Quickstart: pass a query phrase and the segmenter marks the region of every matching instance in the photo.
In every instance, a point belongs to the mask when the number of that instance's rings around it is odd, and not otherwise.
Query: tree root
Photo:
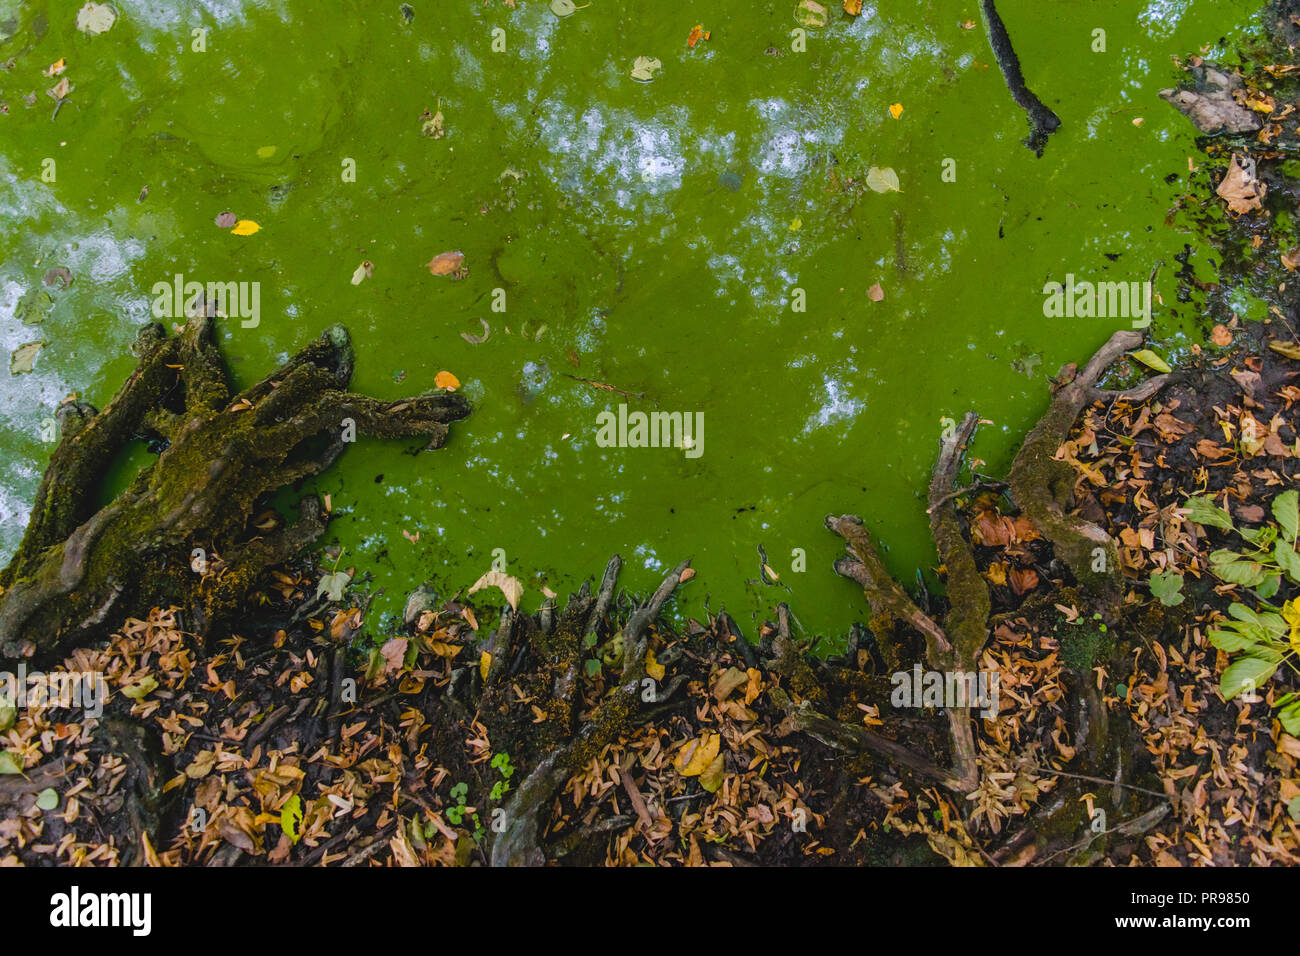
[[[1004,23],[994,5],[994,0],[981,0],[981,13],[993,53],[1014,100],[1026,113],[1031,129],[1030,136],[1024,141],[1025,145],[1041,157],[1049,135],[1060,127],[1060,119],[1027,87],[1019,61]]]
[[[1091,402],[1100,399],[1142,401],[1157,393],[1169,380],[1169,375],[1156,376],[1134,389],[1119,393],[1100,389],[1095,385],[1107,368],[1124,353],[1141,345],[1143,334],[1129,329],[1116,331],[1072,380],[1057,391],[1048,410],[1026,437],[1009,470],[1007,481],[1012,501],[1049,541],[1079,582],[1109,606],[1118,600],[1122,582],[1117,547],[1105,530],[1084,518],[1068,514],[1077,475],[1071,465],[1055,457],[1081,412]],[[1069,365],[1061,373],[1068,374]]]
[[[29,528],[13,560],[0,577],[0,658],[38,654],[49,659],[75,642],[90,641],[126,607],[178,604],[190,610],[198,633],[237,610],[263,569],[298,552],[324,530],[325,518],[315,499],[304,499],[298,524],[268,534],[249,525],[256,506],[267,494],[325,470],[358,434],[385,437],[423,437],[433,449],[445,441],[450,423],[467,417],[470,407],[461,394],[428,394],[388,403],[346,391],[354,362],[347,331],[336,325],[263,380],[232,397],[212,336],[212,319],[199,315],[171,339],[157,323],[143,328],[136,344],[137,368],[103,412],[81,403],[63,409],[64,434],[41,483]],[[137,434],[151,436],[164,450],[117,499],[95,511],[96,484],[125,443]],[[194,573],[204,576],[195,589]]]
[[[538,822],[544,807],[562,783],[606,746],[614,742],[636,724],[641,697],[641,682],[645,675],[645,656],[649,640],[649,626],[659,615],[665,603],[680,583],[688,562],[682,562],[668,574],[650,599],[634,611],[621,631],[623,658],[619,684],[600,703],[575,737],[563,746],[553,751],[534,768],[504,807],[505,826],[493,842],[491,860],[492,866],[537,865],[546,857],[538,843]],[[620,563],[615,558],[607,568],[601,591],[612,594]],[[576,644],[581,642],[584,630],[570,630],[568,639]]]

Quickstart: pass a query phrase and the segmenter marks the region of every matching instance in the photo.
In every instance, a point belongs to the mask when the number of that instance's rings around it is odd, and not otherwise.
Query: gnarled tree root
[[[290,558],[319,535],[326,523],[318,501],[304,499],[298,524],[264,534],[250,522],[267,494],[317,474],[334,462],[356,435],[425,438],[432,449],[445,441],[450,423],[467,417],[470,405],[460,394],[431,393],[389,403],[346,391],[354,363],[347,330],[336,325],[263,380],[232,397],[208,316],[197,316],[174,338],[157,323],[142,328],[137,343],[138,367],[102,412],[78,403],[62,410],[63,435],[42,481],[27,532],[12,562],[0,575],[0,659],[37,654],[48,659],[75,643],[93,639],[127,607],[176,604],[191,610],[194,629],[202,634],[217,620],[237,610],[263,568]],[[96,508],[97,483],[125,443],[139,435],[165,446],[156,462],[145,468],[127,490],[102,508]]]

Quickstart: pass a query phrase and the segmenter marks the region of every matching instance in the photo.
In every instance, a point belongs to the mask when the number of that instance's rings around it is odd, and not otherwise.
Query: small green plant
[[[1172,607],[1182,604],[1186,598],[1182,592],[1184,581],[1183,576],[1174,572],[1164,573],[1154,573],[1150,574],[1149,585],[1152,595],[1167,607]]]
[[[1264,610],[1256,611],[1237,601],[1229,607],[1230,620],[1223,626],[1209,631],[1208,636],[1212,646],[1236,656],[1220,679],[1220,692],[1225,699],[1231,699],[1244,692],[1252,692],[1263,686],[1284,662],[1290,662],[1300,648],[1300,598],[1286,602],[1280,609],[1261,602]],[[1300,731],[1300,700],[1294,700],[1295,695],[1289,694],[1282,700],[1286,703],[1279,717],[1290,732]]]
[[[1275,523],[1255,528],[1238,528],[1227,511],[1219,507],[1207,496],[1189,498],[1185,503],[1184,513],[1198,524],[1234,532],[1244,540],[1249,547],[1240,552],[1224,548],[1212,552],[1209,557],[1210,567],[1215,575],[1226,582],[1253,589],[1266,601],[1278,592],[1284,577],[1293,584],[1300,584],[1300,553],[1297,549],[1297,535],[1300,530],[1300,492],[1290,490],[1277,495],[1270,504]]]
[[[501,774],[502,779],[495,782],[490,793],[490,799],[495,802],[500,800],[511,788],[510,781],[515,769],[511,764],[508,753],[502,752],[494,755],[489,765]]]

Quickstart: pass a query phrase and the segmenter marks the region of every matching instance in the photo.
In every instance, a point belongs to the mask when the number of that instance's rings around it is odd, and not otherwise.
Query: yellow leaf
[[[904,106],[900,103],[894,103],[889,108],[889,112],[894,119],[898,119],[904,111]]]
[[[127,697],[137,701],[141,700],[153,690],[157,688],[158,684],[157,680],[151,676],[146,676],[136,683],[122,688],[121,692]]]
[[[448,371],[440,371],[435,377],[435,386],[438,388],[453,391],[460,387],[460,381],[454,374]]]
[[[699,776],[712,764],[719,754],[721,738],[718,733],[705,733],[700,737],[687,743],[678,754],[674,761],[675,768],[684,776]]]
[[[716,792],[720,787],[725,776],[723,755],[719,754],[700,775],[700,785],[710,793]]]
[[[479,666],[481,678],[486,680],[492,663],[492,656],[490,652],[482,651],[480,659]]]
[[[646,654],[645,663],[645,669],[648,676],[658,681],[662,681],[666,673],[666,669],[664,665],[658,663],[653,652],[648,650]]]
[[[260,225],[254,221],[250,220],[238,220],[231,231],[233,235],[242,236],[248,236],[253,234],[261,229]]]

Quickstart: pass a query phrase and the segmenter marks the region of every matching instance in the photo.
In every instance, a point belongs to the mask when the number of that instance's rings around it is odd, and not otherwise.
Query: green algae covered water
[[[861,16],[734,0],[675,6],[633,0],[345,3],[116,0],[109,29],[79,30],[77,3],[0,0],[0,346],[15,358],[0,378],[0,560],[14,551],[49,451],[51,411],[72,391],[102,406],[133,367],[128,345],[165,302],[156,287],[182,281],[235,283],[245,299],[220,322],[220,343],[239,384],[253,382],[334,321],[351,329],[358,358],[353,388],[388,399],[432,388],[438,372],[453,372],[476,409],[440,452],[414,455],[408,443],[361,440],[308,491],[330,494],[346,559],[386,591],[375,607],[392,615],[408,589],[430,577],[447,592],[471,583],[497,558],[528,587],[523,604],[535,607],[543,584],[563,593],[621,552],[627,585],[645,589],[686,556],[699,574],[680,599],[687,614],[725,607],[745,625],[786,599],[808,632],[838,635],[865,611],[856,587],[830,572],[841,545],[821,524],[827,512],[862,514],[903,581],[934,563],[922,497],[944,419],[975,408],[988,420],[972,452],[997,474],[1046,403],[1048,377],[1063,362],[1084,358],[1129,317],[1045,317],[1043,285],[1056,280],[1146,282],[1156,265],[1154,330],[1174,349],[1196,308],[1174,302],[1174,260],[1194,238],[1164,224],[1187,179],[1193,127],[1155,95],[1177,80],[1172,55],[1227,56],[1259,10],[1256,0],[1001,1],[1029,85],[1063,120],[1040,159],[1021,144],[1028,127],[994,62],[975,2],[864,3]],[[656,447],[628,447],[628,429],[600,430],[621,405],[703,424]],[[107,496],[150,458],[141,444],[107,477]],[[464,254],[463,275],[432,276],[428,262],[452,250]],[[261,227],[247,236],[215,223],[223,212]],[[764,581],[760,547],[779,582]]]

